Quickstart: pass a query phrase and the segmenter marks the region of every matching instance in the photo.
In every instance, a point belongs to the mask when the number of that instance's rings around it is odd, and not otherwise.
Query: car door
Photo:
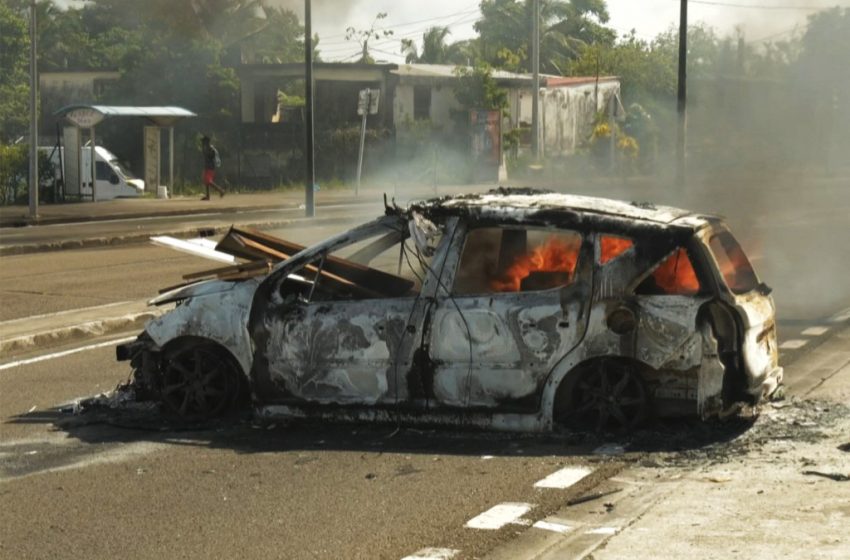
[[[296,400],[322,404],[386,404],[410,401],[407,379],[414,345],[421,328],[425,301],[421,296],[421,272],[406,269],[417,260],[405,258],[406,252],[415,251],[408,238],[406,221],[388,219],[362,236],[352,235],[344,244],[319,251],[301,267],[285,274],[262,297],[269,303],[254,301],[261,309],[251,318],[254,324],[263,326],[251,335],[256,345],[254,376],[261,400],[268,402]]]
[[[536,410],[542,387],[553,366],[576,347],[584,336],[590,291],[592,245],[586,243],[582,235],[571,230],[516,227],[480,227],[468,229],[461,224],[446,261],[446,273],[430,316],[428,352],[433,369],[432,389],[436,407],[473,407],[522,411]]]

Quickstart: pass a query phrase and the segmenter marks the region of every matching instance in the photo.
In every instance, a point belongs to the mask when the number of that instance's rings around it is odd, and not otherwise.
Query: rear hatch
[[[720,280],[724,283],[733,299],[733,305],[739,312],[743,329],[741,343],[742,355],[747,377],[748,391],[756,402],[773,393],[782,380],[783,371],[778,364],[778,352],[774,301],[770,295],[770,288],[759,280],[749,260],[738,242],[729,230],[724,227],[717,227],[712,230],[707,240],[711,254],[717,264]]]

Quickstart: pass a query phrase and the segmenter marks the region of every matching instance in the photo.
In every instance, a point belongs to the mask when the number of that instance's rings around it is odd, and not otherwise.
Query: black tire
[[[167,409],[185,420],[203,420],[218,417],[228,412],[237,400],[240,393],[241,385],[239,370],[228,353],[216,344],[208,341],[190,341],[182,344],[165,352],[161,367],[160,399]]]
[[[620,433],[630,431],[641,425],[648,418],[650,411],[649,395],[645,384],[635,364],[624,360],[610,359],[602,359],[579,372],[565,400],[558,410],[560,423],[570,428],[600,432],[611,432]]]

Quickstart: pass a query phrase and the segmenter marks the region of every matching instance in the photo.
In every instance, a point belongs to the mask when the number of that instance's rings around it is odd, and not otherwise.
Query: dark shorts
[[[215,176],[215,169],[204,169],[202,177],[204,185],[208,185],[214,182]]]

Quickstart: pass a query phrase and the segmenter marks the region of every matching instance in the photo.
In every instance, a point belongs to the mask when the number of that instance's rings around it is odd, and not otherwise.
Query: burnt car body
[[[781,383],[773,303],[766,285],[759,281],[739,244],[721,219],[674,208],[544,192],[500,189],[487,194],[447,197],[387,210],[386,215],[306,249],[279,250],[282,260],[263,273],[190,285],[163,294],[151,303],[179,302],[174,310],[150,322],[138,340],[118,348],[119,359],[132,359],[136,384],[183,416],[213,416],[228,407],[239,391],[247,388],[260,417],[310,417],[349,420],[390,420],[469,425],[516,431],[546,431],[566,424],[605,430],[628,429],[655,415],[696,414],[704,418],[719,415],[743,403],[755,404],[774,393]]]

